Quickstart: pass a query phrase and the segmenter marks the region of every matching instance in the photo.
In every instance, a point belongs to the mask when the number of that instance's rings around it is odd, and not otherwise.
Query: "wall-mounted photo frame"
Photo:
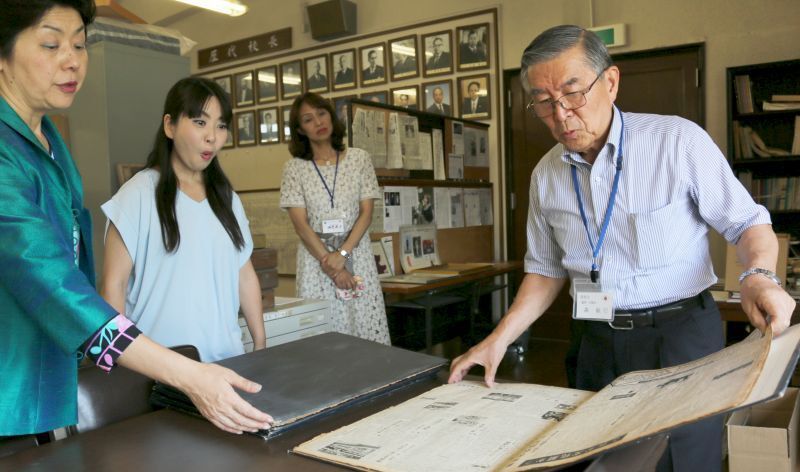
[[[273,102],[278,100],[278,83],[277,66],[273,65],[271,66],[263,67],[256,70],[257,94],[257,99],[258,103],[266,103]]]
[[[388,100],[388,96],[386,91],[375,91],[377,92],[362,93],[360,96],[361,99],[377,103],[389,104]]]
[[[360,83],[362,87],[383,83],[387,83],[387,75],[385,67],[386,61],[385,47],[384,43],[379,43],[359,48],[361,75]]]
[[[335,91],[350,89],[357,87],[356,79],[355,66],[356,62],[355,49],[343,50],[345,51],[334,52],[330,54],[333,77],[332,89]]]
[[[287,105],[279,108],[281,116],[281,138],[283,142],[287,143],[291,140],[290,127],[290,118],[291,106]]]
[[[234,105],[237,107],[249,106],[254,104],[254,75],[253,71],[248,71],[246,72],[238,73],[234,75]]]
[[[418,58],[417,35],[412,35],[388,41],[391,63],[391,80],[395,81],[419,76]]]
[[[489,27],[489,23],[478,24],[458,27],[456,31],[456,37],[458,41],[458,50],[457,67],[458,71],[473,70],[477,69],[488,68],[490,59],[489,54],[490,48]]]
[[[353,99],[358,97],[354,94],[352,95],[348,95],[332,98],[331,101],[338,119],[342,120],[345,124],[347,123],[349,107],[349,101]]]
[[[239,147],[252,146],[256,144],[256,126],[255,111],[236,112],[234,121],[236,124],[236,146]]]
[[[280,121],[277,107],[271,107],[269,108],[262,108],[258,110],[258,143],[262,145],[273,144],[279,143]]]
[[[327,55],[322,55],[305,59],[306,83],[307,91],[317,93],[322,93],[327,92],[330,90],[328,78],[329,72]]]
[[[227,76],[222,76],[211,79],[216,82],[228,95],[228,97],[233,105],[232,84],[232,80],[233,80],[231,75],[225,75]]]
[[[303,90],[303,80],[302,61],[299,59],[280,64],[280,69],[281,99],[286,100],[291,99],[300,95]]]
[[[460,117],[467,119],[489,119],[491,115],[490,84],[490,79],[489,74],[483,74],[474,76],[462,77],[458,78],[459,106]]]
[[[408,86],[395,88],[391,89],[391,95],[392,105],[405,108],[412,110],[419,110],[419,88],[415,84],[414,86]]]
[[[227,138],[225,143],[222,147],[222,149],[229,149],[234,147],[235,136],[235,132],[234,128],[235,122],[234,124],[233,120],[228,129]]]
[[[432,113],[449,116],[455,116],[455,109],[453,101],[453,93],[452,80],[447,80],[431,82],[422,84],[423,110]]]
[[[440,32],[427,34],[422,36],[422,41],[424,52],[424,59],[423,76],[427,77],[432,76],[448,74],[453,73],[452,36],[452,31],[442,31]]]

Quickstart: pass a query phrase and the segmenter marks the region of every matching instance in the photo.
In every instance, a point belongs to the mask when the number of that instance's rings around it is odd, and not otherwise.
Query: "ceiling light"
[[[246,13],[248,8],[236,0],[175,0],[180,2],[231,16],[240,16]]]

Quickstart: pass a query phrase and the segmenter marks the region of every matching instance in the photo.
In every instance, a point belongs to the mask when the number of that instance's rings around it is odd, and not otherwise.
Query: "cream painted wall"
[[[356,0],[358,7],[358,34],[375,32],[447,16],[499,6],[499,25],[501,69],[518,69],[521,51],[536,34],[553,25],[564,23],[572,23],[587,26],[621,23],[628,24],[628,46],[614,49],[613,53],[638,51],[699,42],[705,43],[706,126],[713,139],[725,152],[726,142],[725,68],[738,65],[796,58],[800,57],[800,0],[583,0],[493,0],[401,0]],[[199,43],[198,47],[202,48],[288,26],[293,26],[295,50],[317,44],[303,29],[303,2],[254,0],[249,2],[252,11],[243,17],[230,19],[212,15],[197,15],[170,25]],[[255,152],[266,153],[274,157],[287,155],[284,146],[239,149],[230,158],[256,159]],[[720,273],[724,267],[724,246],[718,238],[712,244],[715,265]],[[280,169],[269,169],[264,175],[272,182]],[[502,149],[502,143],[495,143],[495,149]]]

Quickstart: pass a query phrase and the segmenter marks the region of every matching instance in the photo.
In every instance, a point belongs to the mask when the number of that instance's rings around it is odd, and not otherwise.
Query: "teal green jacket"
[[[51,158],[30,129],[4,100],[0,97],[0,436],[42,432],[77,422],[77,355],[79,347],[104,324],[118,313],[95,292],[91,240],[90,214],[83,206],[83,192],[79,174],[68,150],[49,118],[43,119],[42,128],[56,159]],[[77,267],[74,257],[73,230],[76,221],[80,229],[79,258]]]

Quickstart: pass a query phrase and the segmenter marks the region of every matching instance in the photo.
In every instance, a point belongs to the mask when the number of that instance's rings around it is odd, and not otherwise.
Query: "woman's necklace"
[[[324,163],[325,166],[331,166],[335,159],[335,154],[333,157],[329,156],[327,157],[323,157],[315,158],[316,161],[321,164]]]

